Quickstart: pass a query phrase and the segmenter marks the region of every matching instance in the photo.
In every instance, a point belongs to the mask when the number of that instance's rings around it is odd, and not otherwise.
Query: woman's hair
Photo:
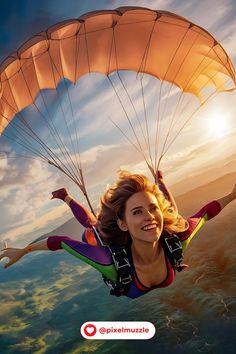
[[[188,225],[187,221],[174,209],[156,184],[153,184],[145,175],[137,174],[131,174],[126,171],[121,171],[119,174],[119,178],[116,184],[108,189],[101,198],[100,203],[100,209],[97,216],[98,220],[97,226],[105,243],[107,244],[122,245],[126,244],[130,239],[130,235],[128,231],[122,231],[117,224],[118,219],[124,220],[126,204],[127,200],[134,194],[138,192],[151,192],[156,198],[163,216],[163,232],[168,233],[182,232],[187,229]]]

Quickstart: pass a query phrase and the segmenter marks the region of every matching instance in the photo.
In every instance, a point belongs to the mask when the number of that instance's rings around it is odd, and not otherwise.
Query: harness
[[[126,295],[133,280],[134,268],[131,254],[130,245],[126,246],[122,246],[106,245],[102,240],[96,228],[92,226],[95,236],[98,241],[102,247],[107,247],[111,254],[118,276],[117,282],[115,283],[103,275],[103,279],[106,285],[111,286],[110,294],[120,297],[118,296]],[[183,270],[187,265],[182,264],[183,258],[182,246],[180,241],[177,235],[173,234],[170,236],[161,238],[161,244],[171,263],[173,269],[179,272]]]
[[[171,236],[161,238],[161,244],[164,250],[164,251],[169,259],[174,270],[176,270],[180,273],[184,268],[188,267],[187,265],[183,264],[182,265],[183,258],[183,254],[182,245],[179,238],[176,234],[172,234]]]

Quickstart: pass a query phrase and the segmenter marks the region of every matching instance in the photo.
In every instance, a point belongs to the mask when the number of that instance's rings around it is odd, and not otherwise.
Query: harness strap
[[[174,270],[176,270],[179,272],[181,271],[188,266],[184,264],[182,264],[183,258],[183,254],[182,245],[180,241],[178,236],[174,234],[171,234],[173,235],[161,239],[161,242],[164,249],[165,250]]]
[[[118,279],[116,283],[113,282],[109,279],[104,276],[103,277],[105,284],[111,287],[110,295],[121,296],[126,295],[129,289],[134,271],[132,261],[132,257],[128,253],[128,248],[124,246],[105,245],[96,228],[92,226],[96,238],[103,247],[107,247],[111,253],[118,276]],[[173,234],[169,236],[161,238],[160,242],[172,265],[173,269],[179,272],[189,266],[182,264],[183,258],[183,254],[182,245],[177,235]]]
[[[113,288],[110,293],[113,295],[119,296],[124,295],[127,293],[129,288],[132,281],[132,277],[133,271],[127,251],[125,247],[123,246],[115,246],[111,245],[107,247],[110,251],[118,274],[118,279],[117,283],[113,285]]]
[[[110,290],[111,295],[121,296],[122,295],[126,295],[130,286],[131,282],[132,282],[133,268],[131,264],[130,257],[125,246],[106,245],[101,238],[97,229],[93,225],[92,227],[96,238],[103,247],[107,247],[111,254],[116,270],[117,270],[118,278],[116,283],[114,283],[109,279],[104,276],[103,277],[105,284],[111,287],[111,292]]]

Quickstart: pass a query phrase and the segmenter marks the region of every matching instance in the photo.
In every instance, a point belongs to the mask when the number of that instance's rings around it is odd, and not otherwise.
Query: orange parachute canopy
[[[224,49],[207,31],[184,18],[169,12],[137,7],[122,7],[115,10],[109,10],[90,12],[77,19],[61,22],[32,37],[15,52],[6,58],[0,66],[0,134],[7,136],[5,128],[13,126],[13,131],[17,142],[25,148],[56,167],[74,181],[81,189],[88,201],[82,170],[78,146],[75,147],[74,138],[77,134],[75,127],[78,122],[77,114],[73,127],[70,120],[74,113],[66,114],[62,112],[66,126],[64,130],[60,120],[60,133],[52,120],[58,122],[61,114],[55,114],[52,118],[49,114],[41,113],[50,131],[50,136],[55,136],[55,145],[48,143],[49,137],[44,131],[41,138],[30,124],[38,120],[31,114],[26,120],[23,116],[24,109],[32,105],[37,112],[41,110],[36,101],[41,94],[44,102],[43,89],[58,89],[62,80],[68,80],[77,85],[78,79],[87,74],[100,73],[109,81],[125,114],[134,141],[122,132],[143,157],[154,177],[162,159],[181,131],[196,112],[195,108],[189,114],[182,96],[195,98],[199,107],[215,93],[235,89],[235,71],[230,59]],[[155,123],[148,121],[148,111],[145,99],[150,96],[144,93],[143,77],[156,78],[159,85],[159,98],[155,96],[155,101],[152,108],[153,115],[155,102],[158,107]],[[138,112],[120,74],[131,72],[137,72],[136,78],[141,78],[140,98],[143,103],[143,110]],[[130,118],[119,93],[111,79],[116,73],[125,91],[126,101],[130,102],[135,115]],[[70,129],[71,150],[66,144],[69,134]],[[163,96],[171,99],[167,104],[162,101]],[[141,140],[138,136],[137,128],[141,130]],[[176,97],[177,105],[173,105],[173,97]],[[132,123],[136,115],[138,123]],[[161,131],[161,119],[165,121]],[[59,106],[63,111],[59,96]],[[121,131],[120,125],[113,122]],[[166,91],[164,85],[170,85]],[[167,127],[167,118],[171,120]],[[179,96],[174,92],[177,88]],[[67,136],[63,142],[63,134]],[[159,147],[162,137],[164,141]],[[142,115],[143,123],[138,114]],[[180,128],[177,126],[181,120]],[[152,139],[147,135],[152,134]],[[183,103],[182,109],[179,103]]]
[[[218,91],[225,91],[235,88],[235,71],[229,57],[222,47],[206,30],[175,14],[168,12],[136,7],[122,7],[115,10],[108,10],[91,12],[84,15],[79,18],[58,23],[47,30],[32,37],[14,53],[7,57],[0,67],[0,132],[2,132],[16,113],[33,103],[39,90],[47,88],[56,88],[62,78],[68,79],[75,83],[81,76],[88,73],[97,72],[107,75],[115,71],[124,70],[131,70],[140,73],[147,73],[159,79],[173,83],[185,92],[191,93],[204,102],[208,93],[207,88],[211,87]]]

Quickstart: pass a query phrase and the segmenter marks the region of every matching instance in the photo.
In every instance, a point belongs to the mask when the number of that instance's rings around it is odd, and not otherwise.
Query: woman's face
[[[127,200],[126,205],[125,212],[125,216],[124,220],[118,220],[118,224],[121,230],[125,231],[129,231],[133,241],[138,240],[148,242],[153,242],[157,241],[160,237],[161,233],[163,229],[163,216],[158,204],[156,197],[152,193],[148,192],[138,192],[133,195]]]

